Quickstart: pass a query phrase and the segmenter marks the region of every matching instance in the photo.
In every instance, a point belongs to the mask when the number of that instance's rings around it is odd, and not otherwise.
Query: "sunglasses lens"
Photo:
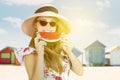
[[[47,22],[45,21],[39,21],[39,22],[42,26],[46,26],[47,24]]]
[[[52,27],[56,26],[56,22],[50,22],[50,24]]]

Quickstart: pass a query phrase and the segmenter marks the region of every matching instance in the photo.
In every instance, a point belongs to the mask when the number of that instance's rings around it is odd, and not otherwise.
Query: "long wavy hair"
[[[61,41],[56,41],[58,42],[47,42],[47,46],[44,47],[44,61],[45,65],[48,69],[52,69],[59,73],[60,75],[63,71],[63,63],[62,65],[63,57],[61,55],[62,50],[64,53],[65,53],[62,48]],[[35,36],[36,38],[36,31],[32,38],[29,44],[29,46],[35,48],[34,41]],[[61,26],[61,25],[58,19],[56,19],[57,23],[57,27]],[[36,24],[35,26],[36,20],[38,18],[36,18],[33,23],[33,27],[36,26]],[[59,29],[61,28],[57,28],[56,30],[57,32],[61,32],[62,30]]]

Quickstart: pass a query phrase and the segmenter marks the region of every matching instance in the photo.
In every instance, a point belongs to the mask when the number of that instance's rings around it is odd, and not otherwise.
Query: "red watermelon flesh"
[[[61,34],[62,33],[56,32],[39,32],[39,33],[43,40],[47,41],[48,42],[55,42],[59,40],[60,40]]]

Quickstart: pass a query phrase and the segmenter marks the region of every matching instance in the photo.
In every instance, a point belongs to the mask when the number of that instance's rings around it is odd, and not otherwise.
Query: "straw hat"
[[[22,24],[22,29],[24,33],[31,37],[32,37],[35,31],[35,29],[33,27],[33,21],[34,21],[36,17],[41,16],[47,16],[56,17],[58,20],[59,18],[59,20],[62,25],[62,26],[57,27],[61,29],[59,30],[63,30],[60,32],[63,32],[67,34],[69,33],[71,29],[70,26],[70,25],[67,19],[61,15],[57,13],[59,12],[58,11],[53,5],[49,4],[45,4],[41,6],[35,11],[35,13],[33,15],[25,19]]]

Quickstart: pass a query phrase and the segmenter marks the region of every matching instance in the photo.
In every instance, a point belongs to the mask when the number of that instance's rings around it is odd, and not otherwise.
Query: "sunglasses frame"
[[[48,22],[44,20],[38,20],[38,21],[41,26],[46,26],[49,22],[49,24],[51,27],[55,27],[57,25],[55,21]]]

